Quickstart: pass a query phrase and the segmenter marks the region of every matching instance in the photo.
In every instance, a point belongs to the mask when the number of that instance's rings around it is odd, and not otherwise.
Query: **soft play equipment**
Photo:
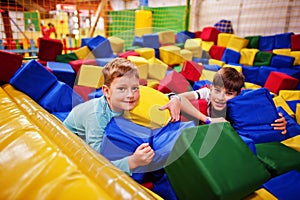
[[[284,73],[272,71],[269,75],[264,85],[264,87],[269,89],[272,92],[276,94],[278,94],[280,90],[292,90],[296,89],[297,83],[298,85],[299,80],[288,75]]]
[[[28,62],[28,63],[18,70],[10,80],[10,84],[14,86],[17,89],[23,92],[32,98],[33,100],[38,101],[40,100],[42,96],[46,93],[48,89],[54,85],[57,81],[57,80],[56,76],[48,71],[48,70],[35,60],[32,60]]]
[[[152,163],[144,167],[139,167],[133,171],[133,178],[137,181],[142,183],[144,180],[143,174],[147,172],[155,171],[163,168],[167,158],[172,149],[175,142],[178,137],[185,128],[189,128],[195,125],[193,122],[179,122],[169,123],[165,126],[161,128],[151,129],[134,123],[122,117],[116,117],[110,121],[105,130],[103,141],[101,147],[101,154],[110,160],[117,160],[133,154],[133,153],[140,144],[144,143],[148,143],[152,147],[155,153]]]
[[[174,92],[177,93],[181,93],[186,92],[191,90],[191,88],[190,84],[183,75],[173,70],[159,82],[158,90],[164,93]]]
[[[58,80],[67,84],[72,88],[74,84],[75,80],[75,72],[70,64],[66,63],[56,62],[49,61],[48,63],[47,61],[47,67],[51,69],[53,74],[57,77]]]
[[[202,73],[203,67],[203,66],[198,64],[198,63],[191,61],[185,61],[183,65],[183,67],[180,73],[188,80],[195,82],[199,80]]]
[[[78,76],[78,78],[77,85],[82,86],[90,87],[99,89],[104,83],[104,78],[102,72],[103,67],[93,65],[89,65],[83,64],[80,69]]]
[[[168,96],[152,88],[144,86],[140,86],[140,97],[139,102],[135,108],[129,111],[125,111],[123,115],[124,117],[125,118],[130,120],[135,123],[152,129],[159,128],[163,127],[163,126],[167,125],[170,119],[170,114],[168,109],[163,110],[159,110],[159,108],[165,105],[169,102]]]
[[[157,195],[140,186],[127,175],[115,167],[102,156],[87,145],[78,137],[63,126],[61,122],[51,115],[25,94],[15,89],[10,85],[6,84],[0,88],[0,103],[1,124],[0,129],[1,145],[0,164],[1,168],[0,172],[1,176],[0,183],[0,199],[160,199]]]
[[[74,60],[78,60],[78,58],[74,52],[70,52],[72,53],[65,54],[57,55],[55,61],[56,59],[56,62],[66,63],[70,63],[69,62]]]
[[[225,63],[239,63],[240,57],[241,55],[239,54],[241,53],[234,50],[227,48],[226,48],[222,56],[221,61],[223,61]]]
[[[185,129],[179,137],[175,144],[166,164],[165,170],[177,196],[180,199],[221,199],[225,200],[240,199],[248,195],[256,190],[270,177],[269,173],[239,136],[229,123],[217,123],[189,128]]]
[[[280,96],[284,99],[294,113],[296,113],[296,108],[298,103],[300,103],[300,90],[280,90],[279,95]]]
[[[133,154],[137,147],[143,143],[148,143],[156,153],[151,163],[146,166],[139,167],[133,170],[132,178],[140,183],[150,182],[154,185],[153,191],[166,199],[170,199],[175,200],[174,196],[175,196],[174,192],[163,170],[164,165],[178,137],[184,129],[195,126],[193,122],[182,122],[178,121],[173,123],[168,123],[165,127],[154,129],[147,128],[131,122],[121,117],[114,117],[106,127],[100,153],[110,160],[117,160]]]
[[[70,111],[75,106],[83,102],[83,99],[67,84],[63,82],[57,80],[57,77],[50,72],[42,65],[35,60],[32,60],[18,70],[10,80],[10,84],[17,89],[21,91],[27,95],[49,112],[52,113],[66,112]]]
[[[256,144],[256,148],[257,156],[266,167],[270,173],[273,177],[283,174],[292,170],[300,170],[300,152],[299,152],[294,149],[287,146],[280,142],[268,142],[266,143]]]
[[[96,58],[106,58],[115,57],[113,53],[113,51],[110,43],[108,39],[99,35],[97,35],[97,36],[90,40],[87,44],[92,53],[95,57]]]
[[[228,114],[233,126],[238,133],[254,140],[255,143],[269,142],[274,141],[281,141],[287,138],[281,134],[281,131],[276,130],[275,131],[271,125],[275,120],[279,118],[277,110],[270,94],[269,90],[265,88],[260,88],[255,90],[243,90],[241,94],[231,99],[227,102]]]
[[[39,61],[43,64],[46,64],[47,61],[56,61],[56,58],[57,56],[62,54],[63,46],[62,42],[59,40],[55,39],[39,38],[39,46],[38,57]]]
[[[287,146],[294,149],[299,152],[300,152],[300,135],[297,135],[297,136],[290,138],[281,142],[282,143]]]
[[[18,54],[14,53],[7,52],[3,50],[0,50],[0,61],[1,59],[0,66],[0,72],[1,70],[0,77],[0,84],[1,82],[6,83],[8,83],[10,79],[19,68],[21,67],[22,63],[22,56]]]
[[[281,200],[298,200],[300,195],[300,172],[296,170],[293,170],[274,178],[263,184],[263,188],[267,189],[271,193],[276,197]]]

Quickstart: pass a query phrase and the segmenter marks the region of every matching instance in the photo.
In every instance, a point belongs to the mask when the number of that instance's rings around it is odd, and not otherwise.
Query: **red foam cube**
[[[8,83],[11,78],[20,67],[21,67],[22,63],[23,56],[18,54],[9,52],[2,50],[0,50],[0,81],[4,83]]]
[[[97,65],[97,63],[95,59],[89,59],[85,60],[78,60],[70,61],[69,63],[72,67],[76,74],[77,75],[78,75],[78,71],[79,73],[81,67],[83,64],[90,65]]]
[[[215,45],[214,45],[210,48],[209,52],[209,56],[210,54],[211,58],[218,60],[221,60],[223,55],[226,48],[226,47],[219,46]]]
[[[294,34],[296,35],[291,35],[291,51],[300,51],[300,34]]]
[[[219,30],[214,27],[206,27],[204,28],[203,29],[201,35],[201,39],[204,41],[213,41],[215,45],[216,44],[217,44],[218,35],[220,32]]]
[[[164,93],[174,92],[175,93],[180,93],[189,91],[191,88],[190,84],[189,83],[183,75],[174,70],[172,71],[160,81],[157,90],[158,90]]]
[[[188,80],[195,82],[199,80],[202,73],[203,67],[203,66],[198,64],[198,63],[191,61],[185,61],[182,69],[180,73]]]
[[[131,51],[122,52],[118,54],[118,57],[126,58],[126,60],[128,56],[140,56],[139,53],[138,53],[134,51],[133,51],[129,50]]]
[[[201,35],[202,31],[196,31],[195,33],[194,31],[195,37],[196,38],[201,38]]]
[[[268,89],[272,92],[276,94],[278,94],[280,90],[292,90],[296,89],[299,80],[284,73],[280,72],[272,71],[269,75],[264,85],[264,87]]]
[[[39,38],[38,41],[39,44],[38,59],[42,61],[56,61],[56,56],[62,54],[63,46],[61,40],[53,39]]]

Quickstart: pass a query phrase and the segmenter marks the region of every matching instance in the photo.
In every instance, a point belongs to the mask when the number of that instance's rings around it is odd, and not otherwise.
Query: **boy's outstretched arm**
[[[274,127],[274,130],[279,130],[283,131],[280,133],[285,134],[287,133],[286,127],[287,123],[285,118],[283,117],[282,113],[279,113],[280,118],[277,119],[270,125]]]

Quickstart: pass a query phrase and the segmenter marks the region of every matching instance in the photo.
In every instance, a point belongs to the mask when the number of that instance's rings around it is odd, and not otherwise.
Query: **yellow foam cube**
[[[257,49],[253,49],[243,48],[244,49],[241,49],[240,54],[240,56],[241,54],[239,63],[243,65],[253,66],[253,65],[255,58],[256,53],[260,51]]]
[[[134,50],[135,52],[139,53],[140,56],[146,59],[149,59],[155,57],[155,50],[152,48],[145,47],[143,48],[138,48]]]
[[[203,69],[200,77],[200,80],[207,80],[211,82],[213,81],[214,76],[216,73],[216,71],[214,71]]]
[[[159,80],[153,79],[147,79],[147,86],[153,88],[154,88],[159,85]]]
[[[92,53],[91,52],[90,49],[86,46],[84,46],[78,49],[73,51],[75,55],[76,55],[79,60],[87,59],[88,55]]]
[[[219,33],[218,35],[217,46],[226,47],[227,47],[228,43],[230,39],[233,35],[234,34],[226,33]]]
[[[160,59],[165,63],[170,66],[178,65],[184,62],[186,60],[181,56],[180,52],[181,48],[173,45],[169,45],[171,46],[164,46],[159,48]]]
[[[272,53],[280,55],[291,56],[291,49],[289,48],[285,48],[287,49],[274,49],[273,48]]]
[[[152,32],[152,11],[148,10],[136,10],[135,13],[135,35],[140,37],[144,35],[145,34],[151,34]]]
[[[191,61],[193,57],[193,53],[189,50],[185,49],[181,49],[180,52],[180,53],[185,60],[187,60]]]
[[[287,101],[299,100],[300,98],[300,90],[280,90],[279,95],[280,97],[281,95],[283,99]]]
[[[295,117],[298,124],[300,124],[300,103],[297,103],[296,106],[296,110]]]
[[[78,79],[78,85],[83,86],[95,88],[101,88],[104,83],[104,78],[102,72],[103,67],[91,65],[87,65],[83,64],[80,69],[80,71]]]
[[[245,82],[245,88],[248,89],[256,89],[261,88],[261,86],[250,82]]]
[[[193,56],[194,57],[201,58],[202,56],[202,49],[201,45],[202,41],[200,38],[194,38],[192,39],[188,39],[186,40],[184,45],[184,49],[190,50],[192,52]]]
[[[125,41],[124,40],[120,38],[115,36],[112,36],[108,38],[109,41],[111,45],[112,49],[114,53],[118,53],[123,52],[124,48],[124,45]]]
[[[238,52],[240,52],[240,50],[247,47],[249,40],[244,38],[239,37],[234,35],[235,36],[232,36],[228,42],[226,49],[227,48],[228,48]]]
[[[299,152],[300,152],[300,135],[298,135],[293,137],[292,137],[281,142],[282,143],[287,146],[294,149]]]
[[[148,71],[149,65],[148,61],[144,58],[139,56],[129,56],[126,58],[136,64],[137,67],[139,72],[139,75],[141,79],[145,79],[146,80],[148,76]]]
[[[202,49],[206,51],[207,52],[209,52],[210,48],[214,45],[214,42],[212,41],[202,41]]]
[[[208,62],[209,65],[214,65],[215,64],[221,66],[219,67],[223,67],[225,63],[222,61],[215,59],[209,59]]]
[[[249,195],[242,199],[243,200],[278,200],[275,196],[265,189],[263,188],[260,189],[255,191]]]
[[[289,106],[285,100],[284,100],[282,96],[279,95],[275,97],[274,96],[273,100],[276,107],[277,107],[281,106],[291,117],[295,117],[295,113],[293,111]]]
[[[223,67],[231,67],[235,69],[239,72],[242,73],[242,67],[240,66],[232,65],[228,64],[224,64]]]
[[[165,77],[167,69],[168,69],[168,65],[163,62],[160,60],[154,57],[148,60],[149,65],[148,72],[148,78],[153,79],[160,81],[161,80]]]
[[[167,96],[159,91],[149,87],[145,86],[140,86],[140,99],[138,104],[135,108],[130,111],[125,111],[123,115],[126,119],[130,120],[137,124],[153,129],[158,128],[160,128],[164,126],[168,123],[170,119],[170,115],[169,110],[159,110],[160,107],[163,106],[169,102],[169,100]]]
[[[295,57],[295,59],[293,65],[300,65],[300,51],[291,51],[291,56]]]
[[[176,40],[175,41],[176,36],[174,31],[160,31],[159,33],[158,31],[159,41],[162,45],[167,45],[165,44],[171,45],[175,44]]]

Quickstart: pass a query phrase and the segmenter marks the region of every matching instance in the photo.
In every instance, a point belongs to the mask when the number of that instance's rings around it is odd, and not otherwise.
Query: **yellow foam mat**
[[[46,111],[35,102],[31,98],[7,84],[0,88],[0,115],[1,119],[0,124],[0,164],[1,168],[0,173],[0,199],[110,199],[124,199],[124,197],[131,199],[158,199],[153,195],[147,191],[127,175],[115,167],[106,159],[87,145],[80,138],[64,127],[62,123]]]

